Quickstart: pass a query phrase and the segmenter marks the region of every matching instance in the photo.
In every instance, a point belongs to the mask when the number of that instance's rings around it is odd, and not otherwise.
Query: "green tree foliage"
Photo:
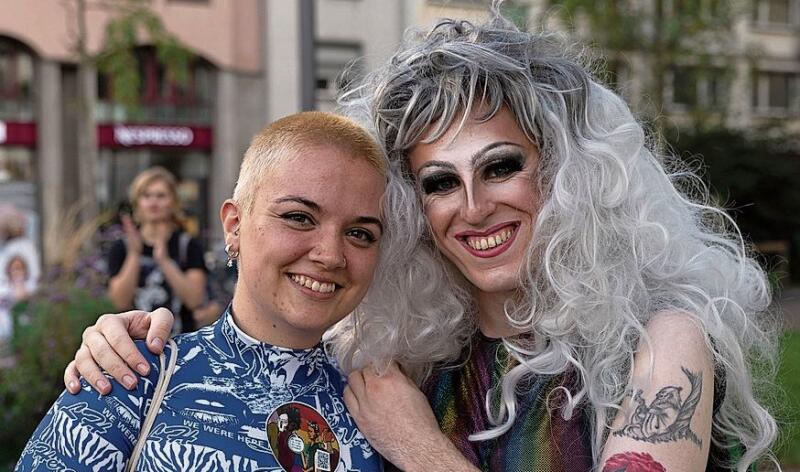
[[[675,153],[691,164],[700,161],[706,170],[706,176],[719,203],[729,208],[745,234],[755,241],[783,239],[788,240],[800,230],[800,188],[795,181],[800,173],[800,155],[797,151],[797,138],[774,129],[745,131],[718,127],[707,129],[685,129],[674,133],[668,138]]]
[[[167,80],[183,86],[188,80],[190,64],[194,55],[181,41],[167,30],[159,16],[148,7],[146,3],[138,0],[121,1],[117,6],[118,15],[106,24],[104,47],[96,59],[98,70],[110,77],[115,102],[134,108],[138,105],[141,81],[136,57],[134,52],[137,45],[146,42],[153,45],[159,62],[164,65]]]
[[[78,208],[72,208],[60,223],[63,231],[59,240],[59,263],[51,266],[40,281],[38,290],[29,298],[13,307],[12,312],[14,327],[11,345],[14,361],[12,366],[0,369],[0,421],[3,425],[0,432],[0,470],[12,469],[28,439],[51,405],[64,389],[63,372],[81,343],[82,333],[87,326],[93,324],[101,314],[117,312],[105,295],[108,276],[103,254],[108,245],[121,237],[119,228],[97,232],[99,220],[78,225]]]
[[[0,441],[4,445],[0,454],[0,468],[16,461],[29,437],[50,406],[64,389],[63,380],[64,367],[71,361],[80,344],[83,330],[95,321],[100,314],[114,311],[113,306],[106,298],[85,288],[76,288],[60,282],[56,290],[48,289],[46,294],[37,295],[31,302],[18,304],[14,309],[15,319],[14,350],[16,354],[16,366],[0,371],[0,403],[2,410],[0,417],[4,426],[0,430]]]

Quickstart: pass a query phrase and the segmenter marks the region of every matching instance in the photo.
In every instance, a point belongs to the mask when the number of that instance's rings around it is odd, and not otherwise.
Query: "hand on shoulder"
[[[439,464],[441,470],[475,470],[441,431],[426,397],[413,382],[400,369],[396,363],[391,363],[384,373],[378,374],[372,366],[352,372],[348,377],[348,384],[344,393],[344,400],[359,428],[373,447],[384,457],[402,470],[429,470],[429,464]]]
[[[154,354],[158,355],[163,351],[166,340],[169,336],[173,322],[173,314],[163,307],[150,312],[135,310],[123,313],[102,315],[94,325],[87,327],[83,334],[81,346],[77,352],[75,358],[67,367],[64,374],[64,381],[68,391],[74,394],[79,391],[79,377],[83,376],[92,386],[102,394],[108,394],[113,387],[101,370],[102,368],[127,389],[136,388],[137,377],[132,368],[140,375],[148,375],[150,371],[150,364],[132,338],[142,339],[146,337],[148,349]]]

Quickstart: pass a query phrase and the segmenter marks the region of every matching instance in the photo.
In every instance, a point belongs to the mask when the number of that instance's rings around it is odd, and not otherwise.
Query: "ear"
[[[222,205],[220,209],[220,217],[225,237],[225,244],[230,246],[235,251],[239,251],[239,239],[242,213],[238,203],[231,199],[227,199]]]

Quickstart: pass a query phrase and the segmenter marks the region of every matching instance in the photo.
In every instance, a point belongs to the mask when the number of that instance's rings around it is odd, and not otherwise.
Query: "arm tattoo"
[[[651,455],[645,452],[638,453],[630,452],[619,453],[612,456],[607,460],[603,468],[603,472],[666,472],[666,468],[661,464],[653,459]]]
[[[623,436],[652,443],[675,441],[682,439],[688,439],[701,448],[702,441],[690,428],[690,423],[700,399],[702,390],[702,372],[693,372],[681,366],[682,371],[688,377],[691,387],[686,399],[682,401],[681,396],[682,386],[666,386],[657,393],[651,403],[647,405],[642,395],[643,391],[639,388],[632,396],[632,403],[636,405],[634,411],[627,424],[612,434],[616,436]]]

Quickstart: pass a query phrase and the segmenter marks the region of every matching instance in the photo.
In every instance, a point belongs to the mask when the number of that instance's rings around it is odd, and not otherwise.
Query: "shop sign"
[[[212,129],[207,127],[174,126],[170,125],[110,124],[98,125],[98,143],[100,147],[125,148],[157,148],[161,147],[176,148],[211,149]]]
[[[10,122],[0,121],[0,145],[14,145],[32,147],[36,147],[37,135],[36,124],[31,122]]]

